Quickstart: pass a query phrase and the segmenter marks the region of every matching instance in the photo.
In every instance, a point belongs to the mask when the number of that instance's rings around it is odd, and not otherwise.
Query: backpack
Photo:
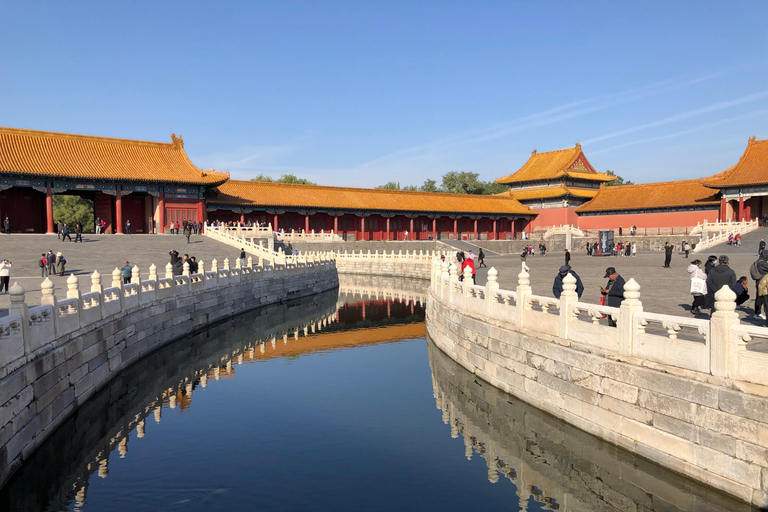
[[[63,257],[62,256],[61,261],[62,265],[65,265],[67,262],[67,260]]]
[[[759,271],[757,266],[758,260],[753,263],[750,268],[750,274],[751,278],[755,281],[759,281],[762,277],[762,275]]]
[[[43,261],[41,260],[43,259],[39,259],[38,262],[38,266],[41,268],[43,268],[45,265]]]

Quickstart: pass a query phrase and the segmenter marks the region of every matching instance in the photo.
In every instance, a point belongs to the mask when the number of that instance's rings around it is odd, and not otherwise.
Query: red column
[[[390,219],[388,216],[386,219],[386,240],[389,240],[390,238]]]
[[[365,240],[365,226],[364,217],[361,217],[360,226],[361,234],[360,238],[361,240]]]
[[[497,231],[497,221],[495,218],[493,221],[493,238],[491,239],[495,240],[498,238]]]
[[[411,240],[415,240],[417,239],[414,233],[414,220],[412,217],[410,220],[410,227],[409,231],[411,239]]]
[[[745,203],[744,210],[744,216],[746,220],[752,220],[751,209],[751,205],[752,201],[750,200],[751,198]]]
[[[245,214],[243,213],[241,213],[240,217],[240,221],[241,225],[244,225],[245,223]]]
[[[53,233],[54,231],[53,207],[52,202],[52,191],[51,187],[46,187],[46,214],[47,222],[46,227],[47,233]]]
[[[454,237],[456,239],[458,239],[457,220],[458,219],[454,219],[453,227]]]
[[[739,196],[739,203],[738,216],[737,221],[741,221],[743,220],[744,212],[744,200],[743,196]]]
[[[432,227],[433,235],[433,239],[436,240],[437,238],[436,223],[436,219],[433,219]]]
[[[474,219],[474,239],[477,240],[478,238],[478,220],[476,219]]]
[[[200,222],[206,222],[207,220],[205,216],[206,211],[204,199],[200,199],[199,201],[198,199],[197,210],[197,214],[198,219],[196,219]]]
[[[276,213],[274,216],[272,228],[275,231],[277,231],[278,227],[278,216]]]
[[[158,208],[158,233],[163,234],[165,227],[165,210],[164,193],[160,191],[159,195]]]
[[[123,234],[122,209],[122,204],[121,191],[117,189],[116,194],[115,202],[116,220],[116,234]]]
[[[726,198],[722,196],[721,200],[720,217],[720,222],[725,222],[726,220],[727,204]]]
[[[338,216],[334,216],[334,233],[338,233]]]
[[[308,233],[309,231],[309,214],[305,215],[305,230],[304,228],[305,233]]]

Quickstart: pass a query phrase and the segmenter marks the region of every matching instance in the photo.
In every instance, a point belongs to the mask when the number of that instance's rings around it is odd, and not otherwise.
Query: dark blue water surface
[[[70,510],[99,511],[414,510],[577,510],[592,511],[657,510],[738,511],[747,507],[595,439],[496,390],[459,367],[424,338],[422,304],[410,301],[370,300],[332,293],[312,299],[255,311],[169,345],[129,368],[78,410],[26,463],[0,494],[0,511]]]

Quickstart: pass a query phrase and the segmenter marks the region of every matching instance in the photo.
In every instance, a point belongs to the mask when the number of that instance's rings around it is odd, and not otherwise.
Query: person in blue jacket
[[[560,267],[559,271],[554,281],[552,290],[555,297],[559,299],[563,290],[563,280],[568,273],[572,274],[576,280],[576,291],[579,298],[581,298],[584,288],[583,284],[579,276],[573,271],[569,265],[565,265]]]

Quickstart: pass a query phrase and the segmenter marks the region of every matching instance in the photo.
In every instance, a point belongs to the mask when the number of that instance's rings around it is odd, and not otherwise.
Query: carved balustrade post
[[[165,271],[165,279],[172,279],[173,277],[173,266],[170,262],[166,264]]]
[[[16,281],[13,286],[9,289],[10,298],[9,315],[19,314],[21,318],[21,326],[25,355],[31,355],[31,343],[29,321],[29,314],[28,307],[25,301],[25,289]],[[57,313],[54,310],[54,315]]]
[[[635,313],[644,311],[640,299],[640,286],[632,277],[625,283],[624,290],[624,299],[621,304],[617,326],[619,331],[619,348],[620,354],[629,356],[633,354],[635,344],[637,337],[637,332],[634,319]]]
[[[153,263],[149,268],[149,280],[152,281],[157,282],[158,280],[157,268],[155,264]]]
[[[570,323],[573,321],[572,307],[574,303],[578,301],[578,295],[576,291],[576,278],[569,272],[563,279],[563,290],[560,297],[559,316],[559,336],[564,339],[568,339]]]
[[[726,377],[729,373],[729,356],[731,352],[730,347],[732,337],[731,330],[732,326],[739,323],[739,318],[736,312],[736,294],[726,285],[715,293],[715,312],[711,315],[710,328],[710,371],[712,375]]]
[[[516,310],[517,314],[515,320],[518,326],[523,326],[524,322],[525,312],[530,309],[529,298],[532,292],[530,285],[530,274],[523,269],[518,275],[518,285],[516,290],[517,306]]]

